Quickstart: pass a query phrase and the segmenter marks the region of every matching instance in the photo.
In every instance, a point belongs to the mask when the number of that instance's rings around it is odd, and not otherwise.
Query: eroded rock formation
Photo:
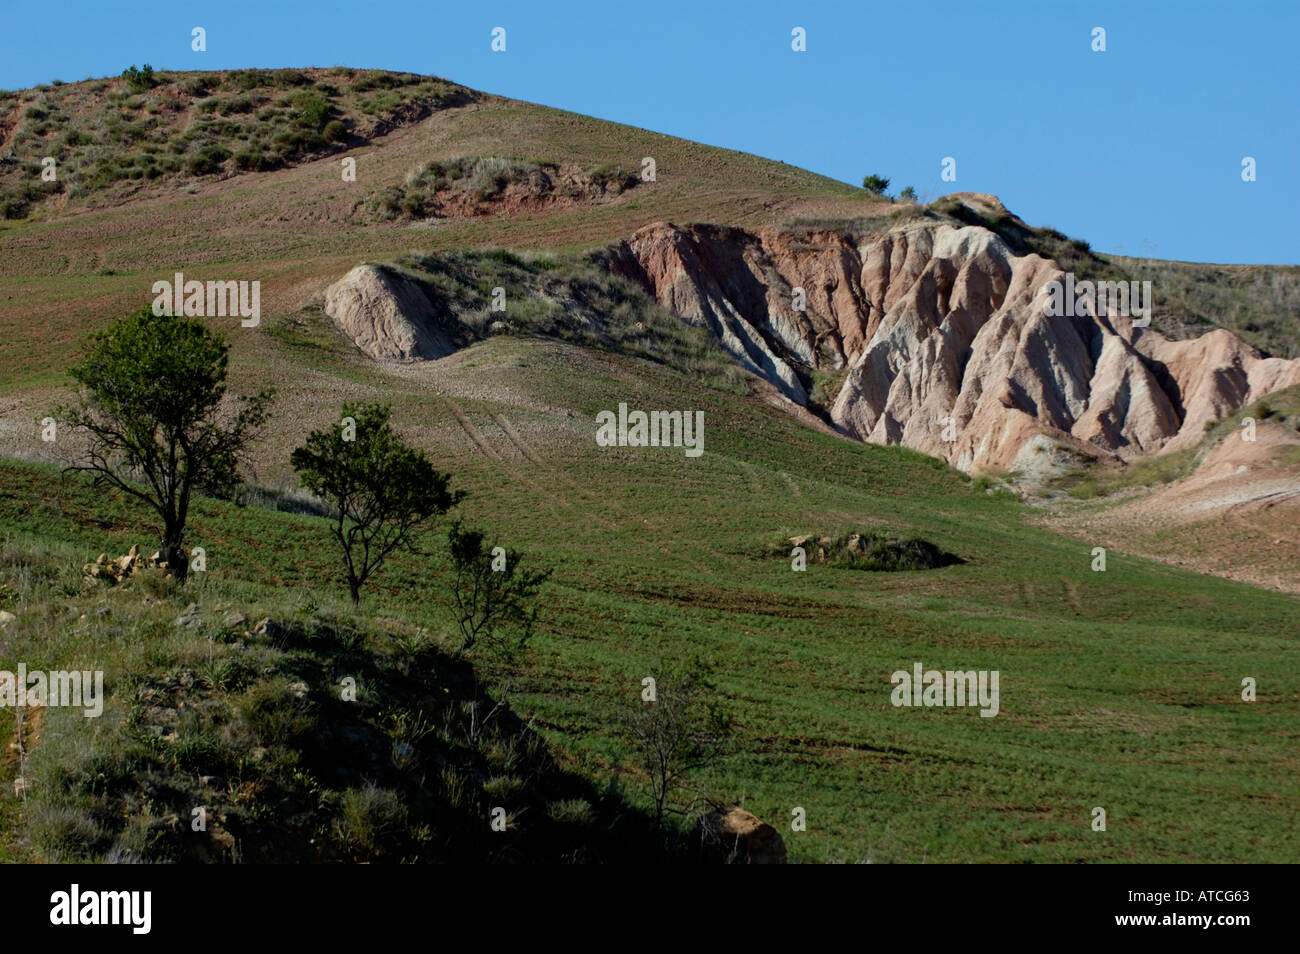
[[[640,282],[658,301],[690,323],[707,326],[743,365],[775,384],[793,401],[806,405],[814,372],[847,371],[830,405],[832,421],[843,431],[866,441],[904,445],[939,456],[965,470],[1032,468],[1032,456],[1062,445],[1082,454],[1127,457],[1196,443],[1210,420],[1300,379],[1300,361],[1263,358],[1245,342],[1224,330],[1177,342],[1091,299],[1084,315],[1049,317],[1049,283],[1066,278],[1057,263],[1035,254],[1016,255],[994,231],[921,218],[870,236],[857,246],[837,232],[801,233],[655,224],[638,231],[611,254],[611,269]],[[1000,213],[1006,212],[992,197],[970,197]]]
[[[918,216],[854,241],[839,231],[746,230],[712,225],[651,224],[610,249],[603,260],[610,271],[638,283],[658,302],[686,322],[709,329],[734,358],[801,407],[816,407],[841,432],[869,442],[903,445],[941,457],[964,470],[1002,469],[1030,474],[1062,455],[1125,458],[1194,445],[1212,420],[1300,379],[1300,360],[1267,359],[1229,331],[1217,330],[1194,339],[1172,340],[1094,296],[1081,301],[1071,316],[1053,316],[1050,287],[1067,279],[1057,262],[1034,253],[1018,254],[992,229]],[[379,360],[407,361],[442,357],[468,342],[449,302],[434,303],[427,288],[392,269],[361,264],[325,292],[325,311],[365,353]],[[1010,216],[995,197],[964,194],[960,199],[981,216]],[[1154,310],[1158,320],[1160,289],[1154,288]]]

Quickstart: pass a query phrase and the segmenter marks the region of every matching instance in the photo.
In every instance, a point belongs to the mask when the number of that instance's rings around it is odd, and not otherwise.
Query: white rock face
[[[376,360],[407,361],[438,358],[454,352],[456,346],[438,326],[435,307],[417,283],[379,266],[364,264],[355,267],[325,291],[324,311],[339,328],[352,339],[363,352]]]

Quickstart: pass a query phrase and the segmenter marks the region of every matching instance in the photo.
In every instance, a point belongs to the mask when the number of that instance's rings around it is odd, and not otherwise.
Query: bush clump
[[[861,533],[850,533],[837,536],[808,534],[785,538],[770,545],[768,549],[769,555],[788,560],[794,547],[804,547],[807,562],[841,568],[879,572],[894,572],[933,569],[966,562],[959,557],[945,551],[931,542],[915,536],[899,537],[877,530]]]
[[[125,81],[128,91],[132,93],[140,93],[148,91],[157,85],[159,81],[150,65],[146,63],[142,68],[137,69],[134,64],[122,72],[121,77]]]
[[[213,145],[207,145],[195,154],[189,157],[186,162],[186,170],[193,175],[209,175],[219,173],[222,169],[223,164],[231,155],[230,151],[221,146]]]
[[[219,77],[209,74],[203,74],[187,81],[181,88],[186,95],[198,99],[206,97],[221,84]]]
[[[319,95],[304,90],[294,94],[290,101],[294,109],[294,121],[303,128],[315,132],[320,132],[328,121],[332,108],[329,102]]]
[[[876,174],[872,174],[865,176],[861,188],[874,195],[884,196],[890,184],[890,179]]]
[[[228,89],[246,91],[261,87],[273,86],[274,84],[271,73],[266,70],[236,70],[227,77],[226,84]]]
[[[272,80],[276,86],[282,88],[296,87],[308,84],[310,81],[301,71],[293,69],[281,69],[273,71]]]
[[[235,168],[241,171],[266,171],[276,168],[280,163],[276,157],[269,155],[257,147],[251,147],[240,151],[233,156],[233,161]]]
[[[608,194],[620,194],[638,183],[639,179],[611,162],[584,169],[564,168],[554,162],[517,160],[500,157],[458,157],[430,162],[411,170],[402,186],[390,187],[372,195],[367,205],[380,219],[436,217],[447,214],[449,210],[474,211],[476,204],[498,199],[511,187],[520,187],[529,196],[537,198],[582,198],[595,199]]]

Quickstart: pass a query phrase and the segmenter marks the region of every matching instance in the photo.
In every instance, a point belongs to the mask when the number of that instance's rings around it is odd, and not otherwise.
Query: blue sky
[[[339,0],[9,4],[0,41],[0,88],[115,74],[133,63],[171,69],[347,65],[437,74],[475,88],[774,158],[857,184],[872,171],[930,197],[956,190],[995,193],[1023,219],[1088,239],[1098,250],[1227,263],[1300,263],[1300,233],[1293,221],[1300,206],[1300,93],[1295,45],[1300,32],[1300,2],[1015,2],[819,3],[814,0],[638,3],[346,2]],[[193,26],[207,29],[207,52],[190,50]],[[1256,159],[1257,181],[1242,182],[1241,162],[1247,155]],[[941,160],[957,159],[957,182],[941,182]],[[506,52],[491,52],[491,29],[506,28]],[[791,51],[791,29],[806,29],[807,52]],[[1093,53],[1091,32],[1105,28],[1107,51]]]

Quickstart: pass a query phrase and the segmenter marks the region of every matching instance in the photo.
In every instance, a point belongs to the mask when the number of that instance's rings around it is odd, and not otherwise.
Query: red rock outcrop
[[[830,412],[841,431],[870,442],[904,445],[940,456],[964,470],[1033,468],[1034,456],[1055,445],[1090,455],[1132,456],[1196,443],[1208,421],[1300,379],[1300,360],[1266,359],[1235,335],[1220,329],[1193,340],[1175,341],[1122,315],[1108,315],[1105,301],[1087,300],[1083,315],[1049,317],[1049,283],[1066,279],[1057,263],[1034,254],[1018,255],[991,229],[918,219],[870,236],[858,246],[834,231],[800,233],[658,223],[642,229],[612,250],[610,269],[641,283],[657,300],[689,323],[708,327],[739,362],[806,406],[813,371],[848,369]],[[1006,213],[992,197],[970,196],[970,200]]]
[[[839,234],[828,232],[799,235],[766,229],[753,234],[740,229],[706,225],[678,226],[661,223],[646,227],[615,248],[610,260],[611,270],[641,283],[659,302],[691,324],[709,328],[741,364],[779,387],[787,396],[801,404],[807,403],[807,377],[801,377],[796,368],[842,368],[868,338],[869,302],[860,285],[861,265],[856,248]],[[786,280],[791,274],[799,277],[793,285]]]

